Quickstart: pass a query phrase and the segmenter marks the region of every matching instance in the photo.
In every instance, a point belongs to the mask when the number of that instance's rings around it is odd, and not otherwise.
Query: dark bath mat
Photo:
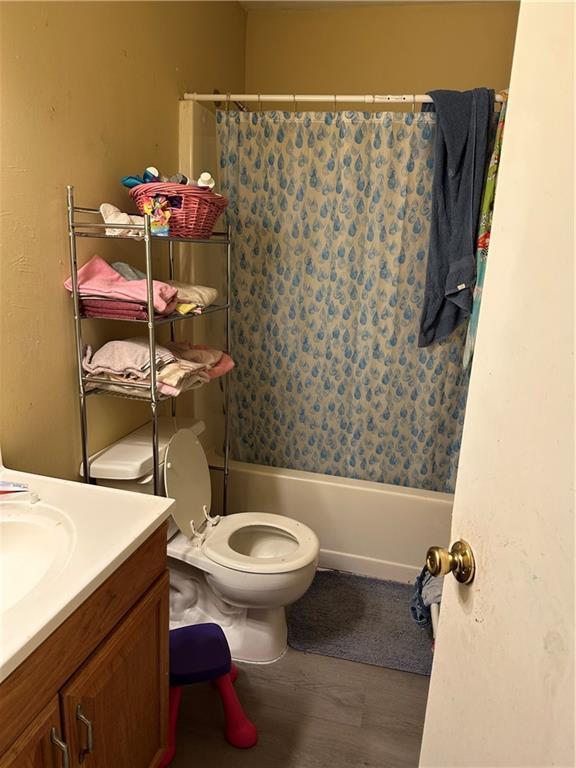
[[[416,625],[410,617],[409,605],[413,589],[411,585],[375,579],[332,570],[318,572],[308,592],[298,601],[288,608],[288,643],[296,650],[339,658],[426,675],[430,675],[432,659],[431,636],[428,631]]]

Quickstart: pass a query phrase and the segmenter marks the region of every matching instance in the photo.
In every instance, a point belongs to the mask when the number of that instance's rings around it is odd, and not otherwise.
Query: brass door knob
[[[426,557],[426,566],[429,572],[434,576],[443,576],[452,572],[458,582],[465,584],[471,583],[475,574],[475,562],[473,553],[469,544],[463,540],[459,540],[452,545],[450,551],[442,547],[433,546],[429,548]]]

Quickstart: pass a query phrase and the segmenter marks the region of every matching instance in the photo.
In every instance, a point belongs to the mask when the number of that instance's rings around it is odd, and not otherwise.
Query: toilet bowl
[[[245,512],[219,517],[210,515],[211,491],[209,466],[198,435],[201,423],[188,421],[185,427],[176,431],[173,419],[161,419],[159,447],[165,494],[175,500],[167,549],[170,578],[170,627],[174,628],[207,621],[219,624],[225,633],[235,660],[257,663],[273,662],[282,656],[288,646],[285,608],[304,594],[313,580],[318,560],[319,542],[314,532],[306,525],[281,515]],[[98,483],[149,492],[149,465],[145,431],[150,427],[143,427],[91,459],[91,473]]]

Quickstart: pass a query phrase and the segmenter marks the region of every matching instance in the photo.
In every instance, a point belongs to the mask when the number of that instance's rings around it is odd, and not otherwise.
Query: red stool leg
[[[258,733],[256,727],[247,717],[239,701],[233,686],[230,673],[213,680],[219,692],[223,706],[226,724],[225,729],[225,735],[228,742],[234,747],[246,749],[252,747],[257,743],[258,737]]]
[[[179,709],[183,690],[179,685],[178,687],[170,687],[169,702],[169,715],[168,738],[168,745],[166,751],[158,768],[165,768],[170,765],[174,758],[176,750],[176,729]]]
[[[236,683],[235,682],[238,676],[238,670],[234,663],[231,663],[231,666],[229,674],[232,683]]]

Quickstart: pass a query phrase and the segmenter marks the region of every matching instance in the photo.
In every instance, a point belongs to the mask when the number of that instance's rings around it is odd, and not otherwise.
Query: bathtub
[[[275,468],[233,461],[230,465],[230,489],[229,512],[257,511],[281,514],[305,523],[317,533],[321,543],[320,566],[342,570],[377,578],[411,583],[424,565],[426,549],[432,545],[449,546],[453,495],[405,488],[368,481],[329,476],[303,471]],[[213,471],[215,495],[213,509],[219,509],[218,488],[221,472]],[[221,461],[212,453],[210,463],[220,467]]]

